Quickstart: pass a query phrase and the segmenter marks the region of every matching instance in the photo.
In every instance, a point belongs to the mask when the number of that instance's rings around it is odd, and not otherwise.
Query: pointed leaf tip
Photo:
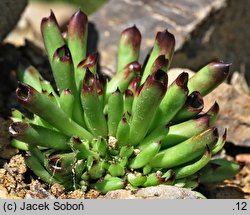
[[[135,61],[133,62],[128,65],[130,70],[131,72],[132,70],[136,72],[141,73],[142,68],[140,63],[137,61]]]
[[[86,25],[88,22],[88,18],[85,13],[80,10],[78,10],[75,14],[74,13],[70,19],[68,27],[68,32],[70,36],[72,36],[77,32],[82,34],[82,33],[84,34],[83,30],[84,30]]]
[[[182,72],[176,79],[175,81],[177,85],[183,89],[187,94],[188,92],[187,84],[188,82],[188,75],[189,77],[188,73],[184,72]]]
[[[222,62],[223,61],[214,61],[216,62],[212,62],[209,64],[215,68],[215,69],[223,71],[225,74],[228,74],[230,66],[231,66],[231,64]]]
[[[141,34],[138,28],[134,25],[134,26],[128,28],[123,31],[122,30],[121,37],[124,41],[126,44],[127,42],[131,43],[133,48],[136,49],[140,46],[141,40]]]
[[[161,32],[158,32],[156,36],[156,40],[158,43],[160,49],[163,50],[170,51],[174,49],[175,43],[175,38],[173,34],[171,34],[167,29]]]
[[[53,22],[54,24],[58,25],[57,19],[56,19],[55,15],[51,9],[50,11],[50,15],[47,17],[42,18],[41,25],[42,28],[43,26]]]
[[[231,64],[224,63],[219,61],[215,62],[212,62],[208,64],[208,68],[210,69],[214,76],[216,80],[220,80],[222,81],[226,79],[228,77],[229,73],[230,66]]]

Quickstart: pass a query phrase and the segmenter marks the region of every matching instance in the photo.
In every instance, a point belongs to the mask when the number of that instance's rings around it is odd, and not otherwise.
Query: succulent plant
[[[26,161],[29,168],[41,179],[50,184],[58,183],[62,185],[68,190],[79,188],[83,190],[94,188],[103,193],[120,188],[134,189],[162,184],[173,185],[193,188],[197,187],[199,181],[204,182],[223,180],[227,177],[232,177],[239,170],[239,165],[225,160],[211,160],[212,155],[218,152],[223,146],[226,140],[226,131],[221,137],[214,126],[220,108],[216,102],[207,112],[203,112],[204,103],[203,98],[227,78],[229,71],[229,65],[222,62],[212,62],[205,66],[189,79],[187,72],[180,73],[175,81],[168,86],[168,71],[174,51],[175,43],[174,35],[166,30],[157,33],[152,51],[143,66],[138,62],[141,39],[141,34],[135,25],[122,31],[118,47],[117,71],[110,81],[97,71],[97,53],[86,55],[88,21],[87,16],[81,11],[76,12],[70,19],[66,33],[61,33],[55,17],[52,10],[50,16],[42,20],[41,29],[46,49],[56,85],[57,90],[32,66],[18,70],[17,75],[20,81],[16,90],[17,101],[25,108],[32,113],[34,117],[27,117],[16,109],[12,111],[12,117],[13,122],[9,129],[12,136],[12,145],[22,150],[26,150],[28,155]]]

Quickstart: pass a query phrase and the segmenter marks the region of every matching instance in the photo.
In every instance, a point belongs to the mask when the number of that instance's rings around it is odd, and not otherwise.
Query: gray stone
[[[210,14],[191,34],[191,38],[184,43],[182,48],[175,54],[172,65],[175,67],[187,67],[195,71],[208,62],[214,60],[222,60],[229,63],[232,63],[231,70],[234,71],[239,71],[246,74],[245,75],[249,85],[250,83],[250,44],[248,40],[250,37],[250,12],[249,14],[250,6],[250,1],[242,0],[227,0],[225,3],[225,7],[218,11]]]
[[[152,46],[157,32],[167,29],[176,36],[176,49],[179,49],[190,36],[190,34],[212,11],[216,11],[222,8],[227,0],[203,0],[199,1],[187,0],[160,0],[156,1],[152,0],[127,0],[121,1],[111,0],[89,19],[94,22],[99,33],[98,48],[101,54],[101,65],[108,70],[114,71],[116,62],[116,53],[120,32],[126,28],[135,24],[138,27],[142,34],[141,56],[140,57],[141,63]]]
[[[138,189],[137,191],[123,190],[117,190],[108,192],[105,196],[104,196],[100,198],[109,199],[199,199],[200,197],[194,192],[189,189],[184,188],[180,188],[175,186],[159,185],[160,186],[156,186]]]
[[[20,17],[27,3],[27,0],[1,0],[0,3],[0,12],[1,10],[0,17],[0,43],[8,33],[13,29]]]

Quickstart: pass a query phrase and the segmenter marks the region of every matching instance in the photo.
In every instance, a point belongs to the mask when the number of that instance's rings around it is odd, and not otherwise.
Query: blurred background
[[[15,75],[15,71],[19,62],[20,58],[24,58],[37,68],[46,78],[51,80],[49,64],[45,54],[40,31],[40,22],[42,18],[50,15],[50,8],[54,11],[62,30],[66,29],[68,20],[75,11],[80,8],[89,16],[89,42],[88,53],[98,51],[100,55],[100,66],[102,71],[108,75],[112,75],[115,71],[117,44],[122,30],[135,24],[142,33],[142,40],[140,61],[143,62],[153,44],[156,33],[167,28],[176,37],[176,51],[172,65],[173,76],[180,71],[189,71],[187,68],[194,72],[209,62],[217,59],[231,64],[231,74],[227,82],[222,85],[206,98],[206,108],[212,105],[216,99],[220,105],[220,117],[218,123],[219,128],[228,128],[228,143],[220,156],[227,156],[242,163],[244,167],[234,181],[228,181],[227,186],[209,188],[209,196],[216,198],[250,198],[250,95],[250,41],[250,1],[243,0],[143,0],[19,0],[0,0],[0,74],[0,163],[17,153],[8,147],[8,118],[11,108],[16,106],[15,91],[17,81]]]

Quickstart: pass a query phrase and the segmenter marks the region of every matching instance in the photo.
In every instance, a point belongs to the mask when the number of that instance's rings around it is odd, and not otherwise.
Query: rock
[[[27,0],[1,0],[0,3],[1,12],[0,15],[0,43],[8,33],[13,29],[20,17],[27,3]]]
[[[155,186],[142,189],[141,189],[134,195],[138,198],[149,199],[199,199],[200,197],[194,192],[189,189],[176,187],[174,186],[158,185],[160,186]]]
[[[233,63],[231,67],[232,71],[239,71],[245,74],[249,85],[250,83],[250,63],[249,59],[250,53],[250,44],[246,38],[250,38],[250,29],[247,27],[250,22],[250,13],[248,12],[250,9],[250,1],[240,0],[237,1],[233,0],[227,0],[223,2],[225,6],[219,10],[210,14],[204,21],[197,26],[191,34],[191,38],[185,42],[180,50],[176,53],[172,63],[173,67],[187,67],[195,71],[211,60],[222,60],[229,63]]]
[[[246,154],[238,154],[236,157],[236,161],[242,163],[250,164],[250,153]]]
[[[23,14],[22,18],[18,24],[16,28],[5,40],[5,42],[12,43],[19,46],[24,44],[26,38],[32,41],[41,48],[45,47],[43,45],[42,38],[40,30],[40,24],[43,17],[48,17],[50,14],[50,9],[52,9],[55,15],[60,26],[64,26],[62,27],[65,28],[65,24],[72,15],[77,9],[76,7],[72,6],[72,4],[55,3],[47,2],[37,2],[31,1]]]
[[[250,147],[250,136],[249,138],[250,130],[250,95],[240,92],[231,85],[225,84],[227,83],[223,83],[204,98],[205,106],[204,111],[208,110],[214,103],[216,101],[218,102],[220,109],[220,114],[216,125],[222,132],[226,127],[228,131],[227,134],[227,141],[235,144],[241,146]],[[171,69],[168,73],[169,75],[169,83],[171,83],[180,73],[184,71],[188,72],[190,77],[195,73],[190,70],[180,68]]]
[[[108,192],[105,196],[104,196],[100,198],[109,199],[199,199],[200,197],[194,192],[189,189],[181,188],[173,186],[161,185],[157,186],[150,187],[144,188],[142,188],[136,191],[124,190],[117,190]]]
[[[103,199],[101,198],[106,199],[136,199],[136,198],[132,193],[130,190],[118,189],[120,190],[111,191],[106,194],[106,195],[98,197],[100,198]]]
[[[101,65],[109,69],[114,71],[115,67],[117,46],[120,34],[122,30],[135,24],[138,27],[142,34],[141,57],[141,61],[143,60],[152,46],[157,32],[167,29],[176,36],[176,49],[179,49],[190,36],[190,34],[212,11],[216,11],[220,9],[224,6],[225,0],[204,0],[200,1],[184,0],[160,0],[156,1],[152,0],[139,0],[135,1],[131,0],[121,1],[109,0],[100,10],[90,17],[90,20],[94,22],[99,33],[98,48],[101,54]]]

